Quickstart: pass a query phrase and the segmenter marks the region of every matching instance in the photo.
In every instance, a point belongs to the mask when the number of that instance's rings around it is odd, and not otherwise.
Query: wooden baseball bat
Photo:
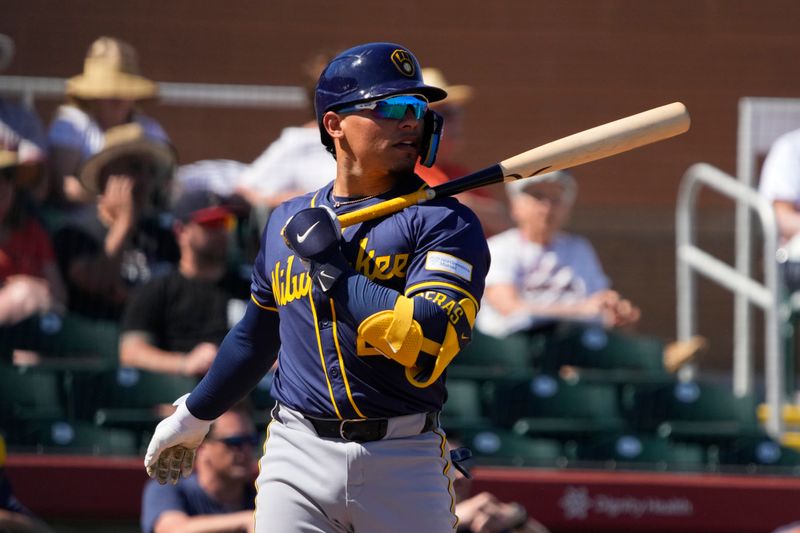
[[[429,201],[435,198],[449,196],[487,185],[527,178],[561,169],[572,167],[611,156],[684,133],[689,129],[690,119],[687,109],[681,102],[675,102],[576,133],[511,157],[491,166],[438,186],[398,197],[339,216],[339,223],[344,227],[390,214],[412,205]]]

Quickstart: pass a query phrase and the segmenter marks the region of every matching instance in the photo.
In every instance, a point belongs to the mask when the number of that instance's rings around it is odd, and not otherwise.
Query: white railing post
[[[784,352],[781,340],[781,320],[782,284],[779,279],[775,253],[778,235],[772,205],[752,188],[708,164],[698,163],[689,168],[682,178],[676,209],[676,246],[678,339],[686,339],[696,331],[696,285],[693,279],[695,271],[704,275],[743,299],[749,304],[757,305],[765,311],[765,370],[766,400],[770,410],[766,426],[768,433],[778,439],[784,432],[782,411],[785,400]],[[699,188],[706,186],[757,212],[763,229],[764,241],[763,253],[764,283],[760,283],[699,248],[695,242],[694,215]],[[752,359],[751,351],[734,351],[734,356],[748,359],[734,362],[734,380],[741,388],[735,392],[739,396],[752,393]],[[743,324],[741,315],[735,315],[734,343],[743,337],[749,345],[751,323]],[[750,378],[736,374],[751,371]]]

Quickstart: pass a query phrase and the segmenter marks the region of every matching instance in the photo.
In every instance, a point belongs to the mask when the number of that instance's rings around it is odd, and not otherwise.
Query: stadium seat
[[[5,354],[14,349],[30,350],[38,352],[45,358],[70,358],[91,359],[103,362],[108,366],[116,365],[118,358],[118,344],[119,328],[116,322],[91,319],[72,313],[64,316],[50,315],[28,319],[10,328],[0,328],[0,358],[9,359]]]
[[[484,416],[481,391],[481,382],[477,380],[448,378],[447,383],[448,396],[442,410],[442,425],[450,430],[487,425],[489,420]]]
[[[531,438],[516,434],[504,429],[485,426],[457,432],[456,434],[463,445],[469,448],[473,454],[473,460],[476,464],[522,466],[563,466],[566,461],[561,443],[555,439],[543,439]]]
[[[618,431],[626,426],[619,409],[616,387],[612,385],[571,383],[548,375],[540,375],[530,379],[505,379],[485,383],[483,389],[489,417],[493,422],[507,428],[513,427],[515,432],[531,436],[550,436],[558,438],[580,437],[600,432]]]
[[[191,391],[197,383],[197,379],[193,378],[148,372],[126,367],[119,367],[113,370],[98,372],[87,372],[75,376],[73,396],[77,406],[76,410],[82,418],[93,419],[98,425],[140,429],[149,428],[162,418],[159,408],[165,404],[169,405],[182,395]]]
[[[751,471],[782,473],[797,475],[800,471],[800,452],[781,445],[765,435],[759,435],[733,439],[720,445],[718,451],[718,463],[723,468],[736,465],[742,466]]]
[[[607,467],[630,469],[646,469],[688,471],[699,471],[707,468],[707,458],[705,448],[699,444],[677,443],[656,435],[626,432],[621,434],[602,435],[577,443],[576,458],[580,461],[601,462]]]
[[[138,435],[134,432],[122,429],[99,428],[90,423],[61,420],[29,422],[23,433],[9,443],[18,449],[33,449],[39,453],[63,453],[97,455],[123,455],[130,456],[139,455],[139,442]]]
[[[450,367],[474,366],[487,368],[514,369],[531,368],[531,357],[534,344],[530,336],[525,333],[514,334],[501,338],[484,334],[477,330],[473,330],[472,339],[468,345],[459,353]]]
[[[664,376],[666,372],[663,366],[663,343],[659,340],[651,337],[635,335],[628,335],[605,329],[600,326],[564,325],[550,336],[547,348],[538,363],[545,372],[555,372],[562,364],[582,368],[620,372],[627,378],[635,378],[637,374],[643,376]]]
[[[0,422],[7,427],[25,420],[60,418],[66,417],[67,413],[64,403],[61,372],[45,370],[34,367],[18,367],[2,363],[0,367]]]
[[[710,443],[731,438],[758,434],[759,428],[756,416],[756,403],[754,398],[750,396],[738,398],[726,387],[713,384],[697,382],[677,382],[669,385],[628,387],[623,394],[623,403],[633,426],[648,431],[657,431],[660,435],[679,440],[687,440]]]

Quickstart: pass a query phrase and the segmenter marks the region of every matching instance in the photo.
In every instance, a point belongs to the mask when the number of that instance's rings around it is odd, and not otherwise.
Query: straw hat
[[[104,149],[86,160],[80,169],[78,177],[83,186],[91,192],[98,194],[102,192],[99,177],[104,166],[122,156],[135,155],[140,155],[151,158],[159,168],[158,179],[165,180],[171,177],[171,171],[176,161],[176,155],[172,146],[167,143],[146,136],[141,126],[137,123],[129,123],[106,130]]]
[[[157,84],[139,75],[138,58],[136,51],[131,45],[121,40],[109,37],[99,37],[90,47],[85,60],[83,73],[66,81],[66,95],[82,99],[116,98],[131,100],[141,100],[155,97],[158,91]]]
[[[458,105],[463,104],[470,100],[474,91],[472,87],[467,85],[449,85],[441,71],[436,68],[423,68],[421,71],[424,84],[444,89],[447,93],[447,98],[441,103],[446,104],[453,104]]]
[[[10,63],[13,57],[15,49],[13,39],[8,35],[0,33],[0,71],[4,70]]]

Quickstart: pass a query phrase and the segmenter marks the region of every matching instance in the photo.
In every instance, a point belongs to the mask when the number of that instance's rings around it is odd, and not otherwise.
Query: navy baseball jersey
[[[329,206],[338,215],[425,187],[421,179],[414,177],[384,195],[352,202],[332,197],[333,182],[316,192],[289,200],[271,214],[254,267],[251,297],[258,306],[279,313],[281,347],[272,392],[278,401],[307,415],[329,418],[387,417],[440,410],[446,398],[444,375],[429,387],[421,388],[410,382],[402,365],[384,356],[358,335],[358,323],[349,315],[346,305],[327,296],[312,283],[306,269],[281,238],[280,231],[292,214],[309,207]],[[350,265],[359,273],[408,297],[422,297],[434,302],[447,312],[451,323],[466,319],[457,301],[464,298],[471,300],[477,310],[484,288],[484,281],[489,265],[489,252],[479,221],[472,211],[451,197],[407,208],[395,214],[345,228],[342,235],[341,248]]]

